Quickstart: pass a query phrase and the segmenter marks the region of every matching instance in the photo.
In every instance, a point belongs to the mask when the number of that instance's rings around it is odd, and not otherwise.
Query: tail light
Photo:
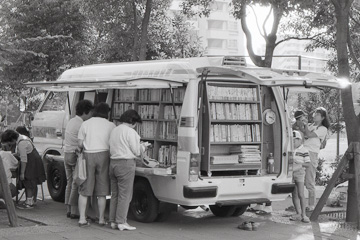
[[[293,163],[294,161],[293,156],[293,152],[288,152],[288,168],[287,175],[288,177],[292,177],[293,175]]]
[[[191,154],[190,157],[189,178],[189,181],[192,182],[197,181],[199,177],[200,165],[200,155],[198,154]]]

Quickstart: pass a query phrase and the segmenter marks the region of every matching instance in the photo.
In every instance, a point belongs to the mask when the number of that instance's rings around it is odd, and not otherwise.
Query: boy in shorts
[[[296,214],[290,217],[290,220],[300,220],[305,223],[309,223],[310,221],[306,214],[305,205],[304,188],[305,172],[305,168],[310,165],[310,160],[309,151],[304,147],[301,133],[298,131],[293,131],[293,142],[295,150],[294,153],[293,176],[293,180],[295,184],[295,188],[292,194],[292,198],[293,204],[295,208]]]

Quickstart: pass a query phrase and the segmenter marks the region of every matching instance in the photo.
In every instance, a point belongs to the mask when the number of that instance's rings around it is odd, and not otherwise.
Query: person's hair
[[[324,127],[329,128],[330,126],[330,122],[328,116],[327,111],[326,109],[322,107],[319,107],[315,109],[315,113],[320,113],[320,115],[324,118],[321,123]]]
[[[82,100],[78,102],[76,106],[76,115],[81,116],[84,114],[88,114],[94,107],[92,102],[88,100]]]
[[[133,124],[138,123],[142,123],[142,120],[140,116],[137,111],[133,110],[134,109],[130,109],[126,111],[120,116],[120,117],[119,121],[123,123]]]
[[[110,110],[110,108],[108,104],[103,102],[102,102],[95,105],[93,113],[93,117],[99,117],[107,119],[108,118],[108,114]]]
[[[11,142],[15,140],[15,142],[18,138],[19,137],[19,133],[13,130],[7,129],[9,130],[7,130],[1,134],[1,143],[6,143]]]
[[[22,135],[24,135],[28,137],[29,139],[30,137],[30,133],[26,127],[24,126],[19,126],[14,130],[17,132]]]
[[[302,117],[303,116],[305,116],[305,113],[301,110],[296,110],[294,114],[294,116],[296,120]]]

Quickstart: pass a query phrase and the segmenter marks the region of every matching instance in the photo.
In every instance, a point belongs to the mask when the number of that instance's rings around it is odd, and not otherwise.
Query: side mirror
[[[21,95],[19,101],[19,108],[20,112],[25,112],[26,110],[26,103],[27,101],[26,96]]]

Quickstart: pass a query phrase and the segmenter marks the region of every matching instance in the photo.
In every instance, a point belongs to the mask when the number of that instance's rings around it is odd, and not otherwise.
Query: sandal
[[[109,223],[105,221],[103,222],[102,223],[100,222],[97,223],[101,226],[105,226]]]
[[[306,216],[304,216],[301,220],[301,222],[306,223],[310,223],[310,219]]]
[[[87,220],[85,223],[79,223],[81,222],[78,223],[79,227],[86,227],[90,226],[90,224]]]
[[[258,223],[256,223],[252,221],[248,222],[251,223],[252,227],[252,231],[257,231],[260,224]]]
[[[290,206],[286,208],[285,211],[295,211],[295,207],[294,206]]]
[[[252,231],[253,229],[251,222],[246,222],[246,221],[242,223],[238,226],[238,228],[243,230]]]
[[[300,215],[298,214],[293,214],[295,215],[291,215],[289,218],[290,221],[300,221],[301,219]]]
[[[258,215],[264,216],[268,215],[272,215],[270,214],[272,213],[268,212],[262,210],[261,210],[254,212]]]

